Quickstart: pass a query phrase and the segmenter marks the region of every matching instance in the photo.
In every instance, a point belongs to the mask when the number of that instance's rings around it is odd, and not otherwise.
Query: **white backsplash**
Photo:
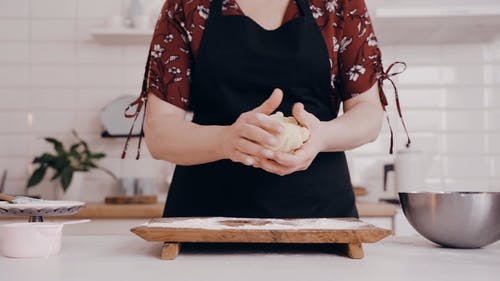
[[[0,0],[0,168],[10,170],[5,193],[23,193],[32,158],[50,148],[43,142],[42,137],[51,136],[69,139],[71,129],[76,129],[95,150],[105,151],[109,156],[100,163],[122,177],[148,177],[169,178],[173,165],[151,159],[145,151],[140,162],[133,159],[135,152],[135,141],[131,142],[128,160],[119,159],[124,139],[104,139],[100,137],[102,129],[99,120],[100,109],[108,102],[121,95],[137,95],[141,84],[148,44],[103,44],[93,40],[89,30],[103,24],[110,15],[118,14],[126,9],[127,0]],[[408,70],[396,78],[408,127],[415,145],[434,155],[433,162],[429,164],[428,188],[439,190],[467,189],[472,190],[500,190],[500,40],[495,43],[476,43],[459,45],[381,46],[385,65],[396,60],[407,61]],[[392,161],[393,156],[389,155],[389,132],[386,123],[381,135],[375,142],[347,153],[354,184],[366,186],[373,198],[382,192],[383,165]],[[106,195],[117,192],[111,181],[104,173],[96,171],[87,174],[84,200],[99,201]],[[394,110],[392,91],[385,87],[390,103],[389,111],[396,134],[396,149],[404,146],[404,136]],[[31,192],[52,197],[54,184],[45,182]],[[33,116],[33,126],[28,125],[28,114]]]

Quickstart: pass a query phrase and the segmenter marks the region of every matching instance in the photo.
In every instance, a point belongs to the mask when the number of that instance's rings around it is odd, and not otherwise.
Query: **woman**
[[[381,88],[382,79],[387,77],[382,70],[381,56],[369,17],[363,0],[223,0],[168,0],[164,5],[153,36],[142,96],[132,105],[137,105],[137,113],[130,115],[136,118],[147,98],[147,105],[144,128],[147,145],[153,157],[177,164],[163,216],[217,216],[295,218],[314,217],[358,217],[344,151],[375,140],[380,130],[386,101]],[[268,116],[277,110],[293,116],[311,132],[310,138],[298,151],[288,153],[270,150],[282,128],[279,122]],[[184,120],[187,110],[194,113],[192,122]],[[344,114],[336,118],[342,102]]]

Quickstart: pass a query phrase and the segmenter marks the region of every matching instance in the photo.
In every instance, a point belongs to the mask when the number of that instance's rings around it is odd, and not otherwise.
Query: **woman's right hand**
[[[250,111],[241,114],[237,120],[231,126],[227,127],[227,131],[223,136],[221,144],[222,153],[225,159],[229,159],[235,162],[240,162],[246,165],[253,166],[258,165],[259,158],[269,159],[274,157],[274,152],[268,148],[274,146],[277,142],[276,136],[284,131],[283,125],[278,121],[268,116],[281,104],[283,97],[283,92],[279,89],[275,89],[269,98],[258,107]]]

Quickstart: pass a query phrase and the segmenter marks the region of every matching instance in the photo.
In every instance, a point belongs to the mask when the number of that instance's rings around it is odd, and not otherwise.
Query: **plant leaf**
[[[45,138],[46,141],[53,144],[54,146],[55,151],[59,154],[57,155],[64,155],[67,153],[64,151],[64,147],[62,143],[54,138],[46,137],[48,138]]]
[[[89,147],[87,142],[82,139],[81,138],[79,144],[83,146],[86,153],[87,152],[88,154],[89,150]]]
[[[69,159],[68,158],[64,156],[60,156],[55,159],[53,165],[52,165],[55,170],[60,173],[68,166],[71,166],[71,163]]]
[[[52,163],[56,158],[57,157],[53,155],[48,153],[45,153],[40,156],[33,159],[32,163],[38,163],[43,164]]]
[[[71,166],[68,166],[64,168],[61,174],[61,182],[63,190],[66,192],[66,191],[70,184],[72,179],[74,170],[73,169]]]
[[[71,152],[69,153],[78,153],[78,148],[81,144],[79,143],[75,143],[77,144],[74,144],[71,146],[69,151]]]
[[[101,159],[105,157],[107,155],[104,153],[98,153],[94,154],[91,154],[91,157],[97,159]]]
[[[56,171],[53,176],[52,176],[50,180],[54,180],[58,178],[61,174],[62,171],[60,170],[56,170]]]
[[[29,179],[27,184],[27,188],[29,188],[38,184],[41,182],[45,175],[47,167],[46,165],[42,165],[36,169],[33,173]]]

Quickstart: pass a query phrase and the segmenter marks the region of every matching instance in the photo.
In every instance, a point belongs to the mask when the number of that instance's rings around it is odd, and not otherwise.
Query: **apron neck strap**
[[[223,0],[212,0],[211,2],[209,14],[209,19],[211,18],[218,17],[222,15],[222,8]]]
[[[308,17],[313,18],[312,13],[309,7],[309,0],[294,0],[298,6],[300,11],[303,16],[307,16]]]

